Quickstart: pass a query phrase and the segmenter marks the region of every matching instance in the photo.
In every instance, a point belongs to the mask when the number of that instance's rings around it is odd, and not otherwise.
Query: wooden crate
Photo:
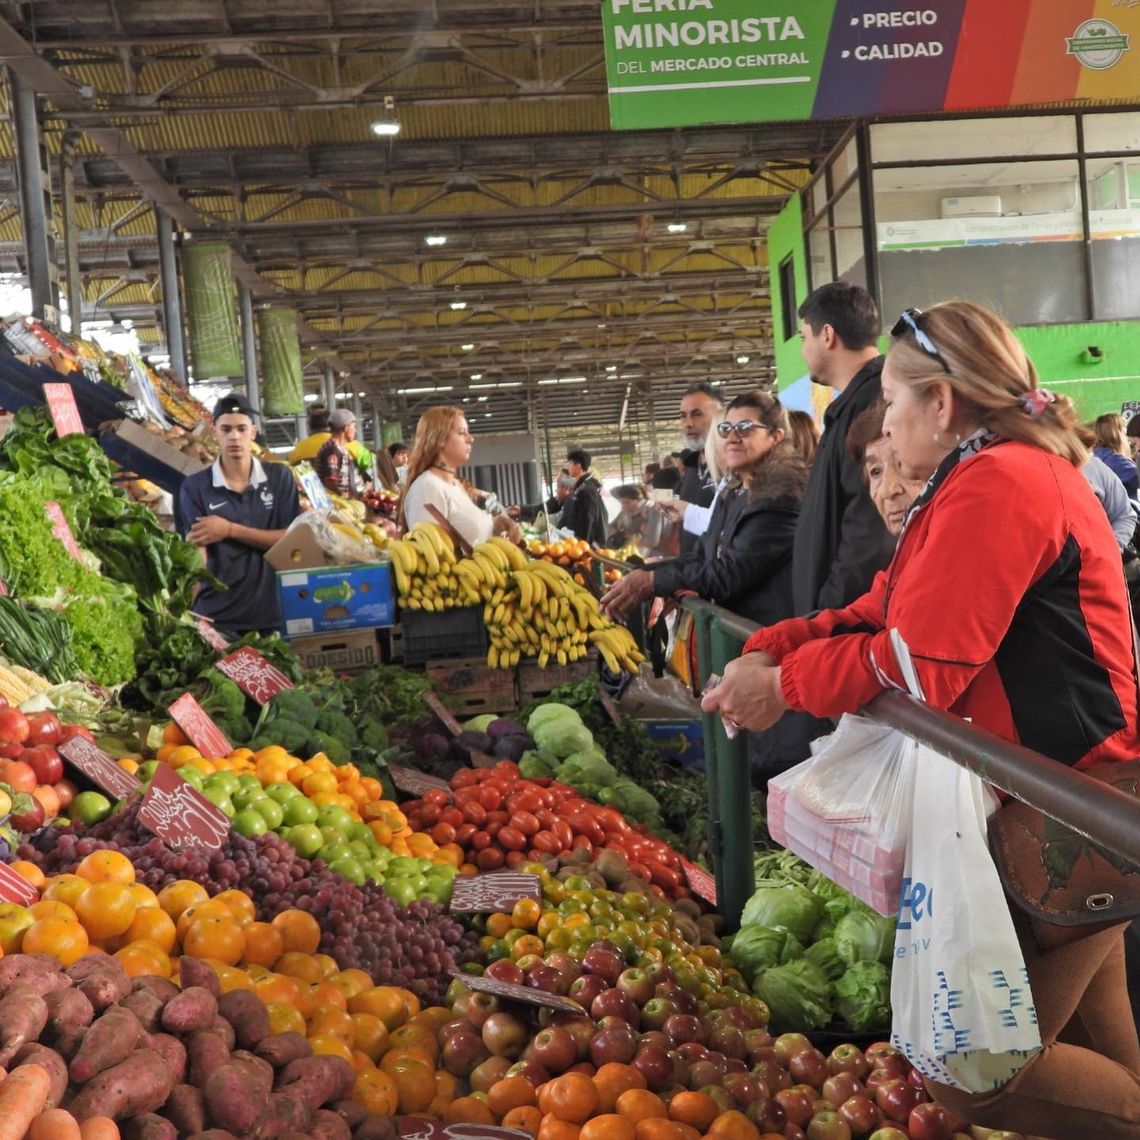
[[[518,667],[519,708],[523,708],[536,701],[546,698],[559,685],[580,681],[598,670],[598,651],[591,647],[586,657],[564,666],[551,662],[544,668],[539,667],[535,658],[525,658]]]
[[[484,658],[467,658],[427,663],[425,672],[434,689],[453,708],[460,719],[485,713],[499,713],[512,712],[518,708],[518,700],[515,669],[490,668]]]

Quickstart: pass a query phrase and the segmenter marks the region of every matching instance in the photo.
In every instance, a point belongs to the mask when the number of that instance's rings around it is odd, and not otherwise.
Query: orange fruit
[[[201,754],[197,748],[188,744],[183,744],[176,747],[167,757],[165,761],[169,766],[177,769],[185,765],[202,759]]]
[[[320,953],[313,953],[312,957],[314,961],[321,969],[322,975],[325,979],[332,979],[340,972],[338,963],[331,955]]]
[[[376,1063],[389,1048],[389,1032],[381,1019],[368,1013],[349,1014],[353,1028],[352,1045],[354,1049],[362,1052]]]
[[[672,1120],[691,1125],[702,1133],[708,1129],[721,1111],[716,1101],[708,1094],[697,1091],[680,1091],[671,1099],[668,1108],[668,1116]]]
[[[180,940],[184,938],[191,924],[199,919],[207,916],[232,918],[232,913],[224,902],[220,902],[211,897],[200,902],[192,904],[182,911],[176,918],[176,931]]]
[[[395,1083],[398,1091],[398,1110],[400,1114],[412,1114],[421,1112],[428,1107],[434,1098],[436,1089],[433,1066],[413,1058],[402,1058],[387,1071]]]
[[[594,1117],[582,1125],[579,1135],[580,1140],[636,1140],[636,1125],[626,1118],[613,1114],[604,1114]]]
[[[93,941],[97,943],[122,935],[130,928],[137,909],[133,894],[126,883],[107,880],[90,883],[73,905],[77,917]]]
[[[279,1001],[273,1001],[266,1004],[271,1032],[275,1033],[295,1032],[304,1037],[306,1030],[305,1018],[297,1008],[287,1003]],[[253,988],[257,993],[257,982]]]
[[[195,957],[215,959],[233,967],[240,961],[244,950],[245,938],[241,928],[232,917],[208,915],[193,921],[182,939],[182,952]]]
[[[142,883],[135,882],[128,885],[135,900],[137,908],[160,909],[157,896],[149,887]]]
[[[580,1133],[580,1125],[569,1123],[547,1114],[541,1121],[537,1134],[537,1140],[578,1140]]]
[[[61,902],[73,908],[76,900],[90,884],[88,880],[72,874],[64,874],[47,879],[41,893],[41,899]]]
[[[371,1114],[379,1116],[392,1116],[397,1112],[399,1100],[396,1084],[392,1077],[376,1069],[358,1073],[350,1099]]]
[[[254,922],[256,915],[255,905],[253,899],[243,891],[236,889],[223,891],[214,897],[213,901],[222,903],[227,906],[240,925],[246,926]]]
[[[325,1006],[335,1008],[341,1011],[347,1011],[347,998],[339,988],[332,982],[327,979],[310,984],[310,995],[316,1006]]]
[[[252,922],[244,927],[245,941],[242,962],[247,965],[260,965],[271,969],[280,958],[284,947],[284,941],[280,932],[269,923],[261,922]]]
[[[86,930],[79,922],[53,917],[36,920],[24,933],[21,949],[24,954],[46,953],[56,958],[65,966],[72,965],[89,950],[89,940]]]
[[[314,917],[306,911],[292,908],[281,912],[273,918],[272,925],[280,931],[284,940],[286,953],[292,951],[311,955],[316,953],[320,942],[321,933],[319,925]]]
[[[136,877],[134,867],[128,857],[115,850],[97,850],[85,856],[75,868],[75,874],[92,882],[111,881],[122,883],[133,883]]]
[[[546,1100],[548,1113],[563,1121],[580,1125],[598,1110],[599,1102],[599,1093],[591,1078],[582,1073],[566,1073],[549,1083],[546,1088],[547,1096]]]
[[[506,1077],[496,1082],[487,1093],[488,1104],[496,1115],[503,1116],[513,1108],[536,1105],[536,1094],[534,1085],[524,1077],[516,1076]]]
[[[427,1053],[433,1061],[438,1057],[439,1050],[438,1043],[435,1033],[426,1026],[406,1024],[397,1028],[390,1033],[390,1047],[403,1051],[418,1050]]]
[[[636,1140],[701,1140],[701,1134],[690,1125],[665,1119],[650,1118],[641,1120],[636,1126]]]
[[[16,872],[32,885],[38,888],[43,886],[46,880],[44,872],[34,863],[22,859],[9,864],[10,869]]]
[[[309,1038],[310,1044],[315,1055],[328,1055],[340,1057],[352,1064],[352,1051],[346,1040],[342,1037],[330,1034],[319,1034]]]
[[[396,1029],[408,1020],[407,1008],[397,988],[388,986],[374,986],[348,998],[348,1009],[350,1013],[372,1013],[382,1021],[389,1030]]]
[[[448,1106],[457,1098],[458,1086],[458,1079],[449,1073],[437,1070],[435,1074],[436,1092],[432,1102],[425,1111],[426,1115],[441,1119]]]
[[[29,914],[35,920],[51,917],[78,923],[78,919],[73,909],[63,902],[52,899],[42,899],[27,908]]]
[[[207,900],[209,896],[205,888],[200,884],[191,880],[177,880],[163,888],[157,895],[159,904],[175,921],[189,907]]]
[[[331,1007],[324,1006],[317,1009],[310,1017],[306,1018],[306,1028],[308,1036],[334,1036],[342,1038],[352,1049],[355,1035],[355,1026],[350,1015],[345,1011]]]
[[[647,1082],[639,1070],[630,1065],[611,1062],[602,1065],[597,1071],[593,1079],[599,1095],[599,1111],[603,1113],[614,1113],[619,1096],[627,1090],[642,1090],[647,1088]]]
[[[541,1112],[536,1106],[521,1106],[512,1109],[503,1116],[501,1121],[502,1127],[513,1128],[528,1133],[531,1137],[536,1137],[543,1117]]]
[[[635,1124],[644,1119],[667,1119],[668,1115],[666,1105],[657,1094],[646,1089],[631,1088],[620,1094],[617,1099],[616,1106],[618,1114],[631,1120]]]
[[[707,1135],[725,1140],[759,1140],[760,1132],[756,1125],[738,1110],[730,1110],[719,1113],[708,1129]]]
[[[165,744],[181,745],[187,743],[187,738],[182,731],[174,721],[169,721],[164,727],[162,733],[162,742]]]
[[[222,993],[226,993],[236,989],[241,989],[253,991],[255,981],[243,970],[234,966],[220,965],[215,968],[219,982],[219,987]]]
[[[488,1125],[495,1125],[496,1117],[484,1101],[472,1095],[458,1098],[450,1103],[445,1110],[442,1118],[445,1123],[468,1123]]]
[[[312,955],[295,951],[286,951],[280,956],[275,965],[276,971],[311,985],[324,981],[324,974],[319,963],[315,961]]]
[[[285,1003],[295,1008],[299,1006],[302,998],[301,988],[296,980],[285,975],[271,973],[266,977],[255,982],[255,991],[265,1004],[276,1003]]]
[[[141,940],[150,942],[168,954],[174,949],[177,937],[176,927],[173,919],[159,907],[149,907],[137,908],[137,904],[132,921],[124,936],[128,944]]]
[[[171,968],[170,957],[162,947],[153,942],[141,939],[132,942],[115,952],[114,957],[118,959],[129,977],[152,975],[168,978]]]

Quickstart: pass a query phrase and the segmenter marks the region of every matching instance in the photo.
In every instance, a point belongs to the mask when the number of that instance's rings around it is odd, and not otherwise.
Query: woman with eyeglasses
[[[723,465],[730,479],[718,494],[710,521],[695,550],[654,568],[630,572],[602,597],[602,610],[618,621],[633,607],[653,597],[691,593],[756,621],[773,622],[791,614],[791,553],[794,531],[807,476],[807,466],[787,440],[787,414],[777,398],[759,389],[736,397],[727,406],[724,420],[716,425]]]
[[[995,314],[973,303],[957,301],[902,314],[883,371],[884,427],[904,468],[931,479],[908,516],[892,561],[867,594],[846,607],[759,629],[703,706],[750,730],[762,730],[792,708],[828,718],[855,711],[888,688],[907,689],[907,665],[913,667],[926,702],[1078,770],[1140,756],[1131,625],[1118,547],[1104,512],[1081,471],[1088,454],[1071,401],[1040,387],[1034,367],[1012,332]],[[1012,1080],[991,1094],[973,1096],[934,1083],[933,1096],[974,1123],[1067,1140],[1121,1140],[1140,1136],[1140,1048],[1127,997],[1121,924],[1105,928],[1045,926],[1016,911],[1044,1047]]]

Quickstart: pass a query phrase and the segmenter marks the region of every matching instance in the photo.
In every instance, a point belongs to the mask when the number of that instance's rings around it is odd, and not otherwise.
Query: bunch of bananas
[[[329,517],[329,525],[345,539],[366,549],[372,547],[378,550],[385,550],[389,540],[384,530],[374,523],[364,523],[353,514],[344,511],[338,507]]]
[[[459,562],[451,536],[436,524],[423,521],[416,523],[403,539],[388,539],[385,549],[390,557],[401,606],[437,613],[458,606],[476,605],[481,599],[480,591],[469,588],[468,579],[456,572]]]

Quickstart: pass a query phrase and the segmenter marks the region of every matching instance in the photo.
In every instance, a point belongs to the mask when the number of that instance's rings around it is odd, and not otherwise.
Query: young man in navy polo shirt
[[[261,464],[251,453],[255,433],[253,409],[243,397],[233,394],[221,398],[214,407],[214,432],[221,446],[221,457],[208,469],[186,477],[179,492],[177,519],[179,532],[203,552],[209,570],[229,588],[223,591],[204,585],[195,599],[194,612],[212,620],[216,629],[231,640],[251,630],[268,633],[280,630],[280,612],[275,573],[262,554],[283,536],[288,525],[302,512],[290,467],[280,463]]]

